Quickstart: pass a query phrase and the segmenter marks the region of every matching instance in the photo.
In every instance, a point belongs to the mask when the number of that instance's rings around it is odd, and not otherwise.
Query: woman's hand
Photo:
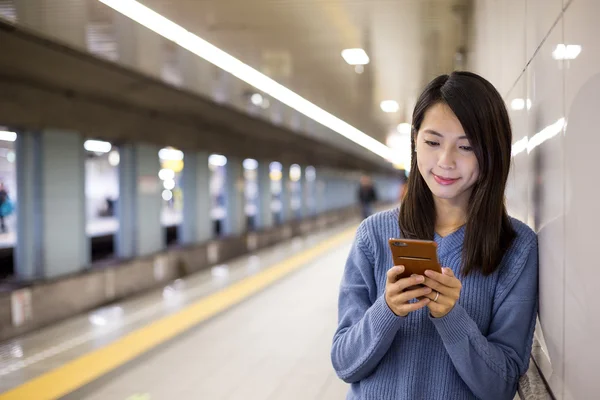
[[[418,275],[402,279],[398,279],[398,275],[404,271],[404,266],[395,266],[387,271],[387,279],[385,293],[385,299],[388,306],[395,315],[404,317],[413,311],[419,310],[430,303],[430,299],[423,297],[430,294],[433,291],[428,287],[413,288],[421,284],[425,281],[425,277]],[[420,300],[414,303],[409,303],[409,301],[418,297]]]
[[[449,268],[442,268],[442,274],[428,269],[425,273],[426,277],[424,283],[425,286],[431,288],[432,292],[425,296],[432,301],[427,304],[432,316],[436,318],[441,318],[448,314],[453,308],[460,297],[460,293],[462,288],[462,283],[454,275],[453,271]]]

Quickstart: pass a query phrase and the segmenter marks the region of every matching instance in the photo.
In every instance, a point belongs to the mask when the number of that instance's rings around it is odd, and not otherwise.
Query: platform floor
[[[0,345],[0,400],[35,398],[156,400],[178,398],[201,399],[344,399],[348,386],[336,377],[330,362],[330,345],[336,326],[338,288],[343,268],[358,221],[349,221],[347,225],[303,238],[298,238],[172,283],[162,289],[122,303],[103,308]]]

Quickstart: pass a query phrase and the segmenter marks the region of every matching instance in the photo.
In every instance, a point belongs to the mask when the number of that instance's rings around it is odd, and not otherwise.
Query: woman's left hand
[[[439,318],[443,317],[451,311],[460,297],[460,293],[462,288],[462,283],[454,275],[453,271],[449,268],[442,268],[442,274],[428,269],[425,273],[425,280],[423,284],[429,287],[434,291],[425,296],[431,300],[427,305],[431,314],[434,318]]]

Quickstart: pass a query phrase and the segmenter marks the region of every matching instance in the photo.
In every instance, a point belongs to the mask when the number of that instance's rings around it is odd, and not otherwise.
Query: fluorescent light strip
[[[99,153],[107,153],[111,151],[112,147],[111,143],[103,141],[95,140],[88,140],[84,142],[84,147],[87,151]]]
[[[342,120],[329,113],[280,84],[213,45],[171,21],[135,0],[98,0],[118,12],[137,22],[167,39],[172,41],[218,67],[230,73],[245,82],[321,124],[389,161],[394,162],[398,157],[390,148]]]
[[[17,132],[0,130],[0,139],[1,141],[5,141],[14,142],[17,138],[17,134],[15,133]]]

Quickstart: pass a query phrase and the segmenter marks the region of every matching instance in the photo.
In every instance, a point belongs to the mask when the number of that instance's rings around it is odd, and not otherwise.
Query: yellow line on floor
[[[247,278],[200,300],[171,315],[156,321],[127,335],[104,347],[82,356],[0,395],[0,400],[47,400],[60,398],[89,383],[196,325],[237,304],[303,266],[329,250],[353,238],[355,226],[325,240],[319,244],[287,259],[253,276]]]

